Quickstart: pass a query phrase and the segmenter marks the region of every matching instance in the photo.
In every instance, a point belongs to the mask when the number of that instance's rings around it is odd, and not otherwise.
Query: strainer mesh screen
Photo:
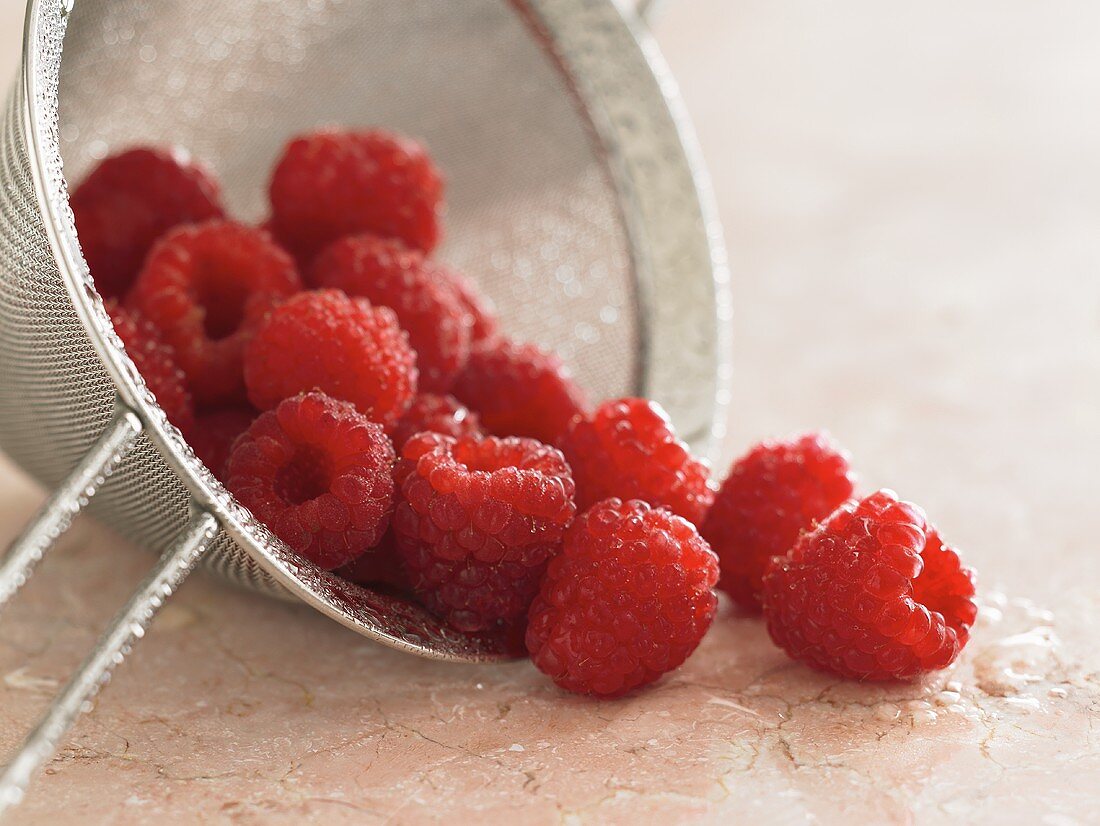
[[[48,486],[63,478],[102,430],[112,413],[113,384],[66,290],[67,278],[53,256],[32,180],[26,123],[36,123],[43,146],[40,166],[61,247],[71,250],[58,145],[67,182],[76,183],[100,157],[136,143],[178,143],[202,157],[221,174],[233,216],[252,223],[264,220],[267,172],[288,136],[323,124],[380,125],[423,139],[448,176],[447,235],[438,255],[472,275],[498,304],[508,333],[555,349],[567,358],[595,400],[644,391],[666,404],[683,434],[705,449],[721,404],[722,265],[716,225],[699,199],[675,115],[666,105],[669,78],[652,76],[660,57],[641,50],[611,2],[594,0],[80,0],[68,17],[63,60],[60,55],[64,0],[41,0],[32,85],[38,100],[23,101],[21,84],[9,104],[0,145],[0,444],[14,459]],[[146,437],[91,504],[100,517],[153,550],[166,546],[187,519],[189,495],[173,468],[181,469],[193,490],[215,491],[203,501],[253,550],[250,556],[223,534],[206,563],[231,580],[276,593],[282,590],[254,558],[331,616],[367,634],[416,649],[422,619],[380,597],[347,596],[340,581],[303,565],[277,543],[271,544],[202,473],[187,449],[164,436],[166,461]],[[149,421],[164,418],[139,402]]]

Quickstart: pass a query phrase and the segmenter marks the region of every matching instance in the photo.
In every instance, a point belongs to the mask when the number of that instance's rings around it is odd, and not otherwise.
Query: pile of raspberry
[[[760,444],[733,464],[721,487],[681,439],[659,404],[641,398],[613,399],[592,407],[561,358],[535,345],[507,337],[476,281],[432,256],[441,236],[444,178],[420,143],[383,130],[322,129],[291,140],[273,167],[269,189],[270,217],[257,227],[228,217],[215,174],[184,152],[144,146],[104,159],[72,194],[71,203],[84,255],[120,338],[162,409],[213,474],[296,554],[355,583],[414,598],[458,632],[522,635],[534,664],[566,690],[607,698],[626,694],[679,667],[696,649],[716,616],[719,586],[744,610],[762,614],[772,639],[790,656],[818,669],[861,680],[907,680],[950,665],[966,642],[975,614],[973,576],[917,507],[883,490],[858,499],[847,455],[820,433]]]

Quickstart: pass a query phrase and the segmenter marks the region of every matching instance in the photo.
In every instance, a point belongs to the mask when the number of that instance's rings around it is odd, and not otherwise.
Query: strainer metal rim
[[[153,445],[202,509],[212,512],[228,535],[287,591],[334,620],[368,638],[408,652],[440,659],[463,659],[438,652],[434,654],[359,621],[303,586],[295,572],[269,549],[286,547],[227,491],[196,456],[179,431],[168,422],[118,338],[91,279],[78,243],[63,174],[58,127],[58,75],[43,65],[44,49],[62,49],[64,26],[43,26],[46,14],[69,15],[74,0],[29,0],[24,33],[22,72],[24,125],[33,184],[50,246],[78,316],[123,403],[140,417]],[[706,450],[712,456],[724,427],[730,373],[728,335],[730,300],[726,255],[715,206],[694,133],[668,67],[648,31],[610,0],[607,6],[618,10],[619,31],[603,33],[607,37],[629,34],[641,60],[653,76],[655,94],[667,111],[669,135],[682,150],[679,166],[666,156],[658,160],[673,172],[688,174],[694,182],[702,222],[700,243],[706,243],[713,281],[716,344],[711,355],[717,384]],[[638,205],[637,181],[610,147],[612,125],[601,115],[591,121],[614,177],[627,227],[648,235],[656,231]],[[554,40],[562,36],[561,7],[585,5],[557,0],[511,0],[511,5],[527,9]],[[652,275],[645,245],[634,247],[643,326],[652,325]],[[581,84],[576,88],[590,112],[600,112],[598,92]],[[644,377],[636,391],[645,393]]]

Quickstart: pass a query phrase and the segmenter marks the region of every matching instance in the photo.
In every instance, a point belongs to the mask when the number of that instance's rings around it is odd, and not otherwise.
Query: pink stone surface
[[[1100,701],[1100,564],[1093,517],[1100,432],[1100,233],[1095,232],[1100,203],[1100,60],[1094,47],[1100,12],[1095,4],[936,0],[913,6],[859,0],[835,8],[804,0],[681,0],[668,4],[656,30],[696,119],[729,236],[736,289],[736,378],[727,457],[761,436],[824,425],[852,450],[867,487],[888,485],[920,503],[981,574],[981,615],[972,642],[954,668],[919,685],[880,687],[833,680],[790,663],[770,645],[760,623],[723,609],[705,643],[683,669],[636,697],[602,703],[563,695],[525,663],[483,668],[427,662],[372,645],[304,608],[272,603],[198,575],[184,586],[13,815],[12,822],[458,823],[889,822],[1087,823],[1096,821],[1100,750],[1095,724]],[[0,620],[0,751],[13,747],[145,570],[150,558],[91,521],[82,519]],[[0,460],[0,544],[8,542],[41,500],[42,492]],[[0,0],[0,57],[12,64],[21,2]]]

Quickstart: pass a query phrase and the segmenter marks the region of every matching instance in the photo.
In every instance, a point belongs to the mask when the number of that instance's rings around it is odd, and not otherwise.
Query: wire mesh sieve
[[[287,599],[301,599],[364,636],[424,656],[465,661],[501,659],[513,654],[506,638],[454,635],[416,605],[348,583],[297,558],[227,494],[163,417],[122,349],[89,279],[67,205],[66,185],[109,151],[137,143],[180,143],[218,169],[234,216],[261,221],[267,170],[287,136],[325,123],[381,125],[422,138],[448,176],[447,239],[439,255],[472,275],[497,303],[508,332],[561,351],[595,399],[636,393],[660,400],[695,449],[713,454],[724,418],[728,311],[722,243],[674,85],[651,40],[632,13],[606,0],[240,0],[31,0],[28,11],[23,71],[7,106],[0,148],[0,446],[55,494],[0,564],[0,606],[18,588],[40,556],[83,506],[147,548],[166,549],[153,572],[0,780],[0,808],[18,799],[33,770],[51,754],[80,707],[196,561],[235,583]]]

